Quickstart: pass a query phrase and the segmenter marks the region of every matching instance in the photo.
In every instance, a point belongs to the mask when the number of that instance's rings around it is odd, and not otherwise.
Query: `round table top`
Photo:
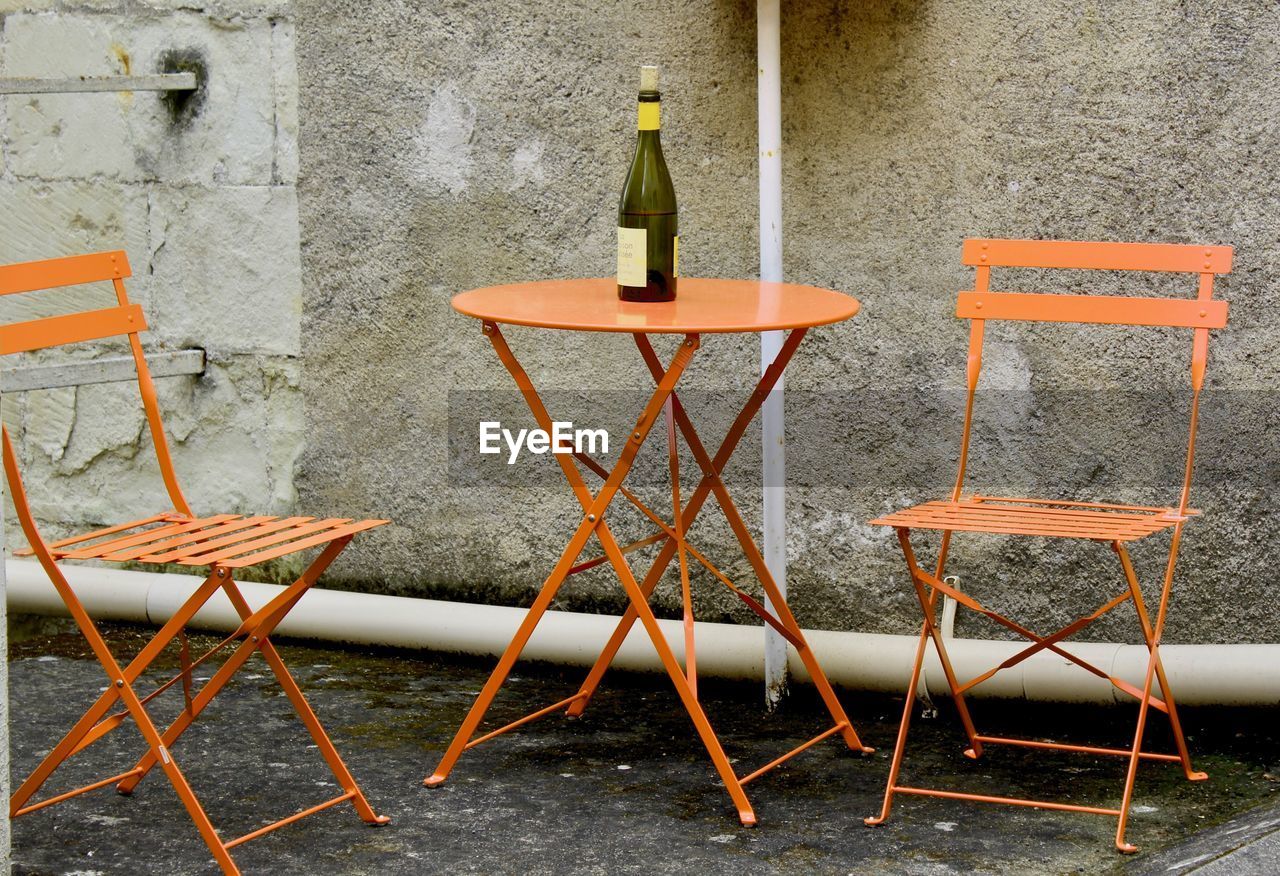
[[[567,330],[638,333],[741,333],[809,327],[839,322],[855,316],[861,306],[853,296],[813,286],[748,280],[679,278],[677,300],[669,302],[627,302],[618,299],[616,279],[610,278],[547,280],[480,288],[456,295],[450,303],[462,314],[490,322]]]

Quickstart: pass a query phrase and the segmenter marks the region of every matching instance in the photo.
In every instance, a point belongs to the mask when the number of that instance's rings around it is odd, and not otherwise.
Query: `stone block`
[[[159,401],[180,482],[196,513],[288,513],[294,506],[294,468],[302,441],[303,423],[296,361],[255,357],[238,357],[211,363],[204,376],[167,378],[156,381]],[[5,398],[4,418],[17,445],[24,479],[35,515],[55,533],[64,533],[138,517],[169,507],[134,383],[117,383],[25,394],[19,399]]]
[[[54,389],[32,392],[27,395],[21,423],[25,430],[28,443],[48,456],[55,463],[64,457],[75,421],[76,388],[64,387]]]
[[[195,346],[206,348],[215,356],[233,353],[263,353],[298,356],[302,298],[296,196],[292,187],[160,188],[154,190],[151,201],[151,231],[153,243],[153,331],[156,337],[178,347]]]
[[[20,12],[31,12],[51,10],[59,6],[59,0],[0,0],[0,16]]]
[[[299,170],[299,156],[298,77],[295,53],[295,35],[293,23],[285,20],[272,21],[271,38],[273,85],[275,107],[275,165],[273,171],[273,183],[296,183]]]
[[[17,435],[22,429],[23,420],[25,415],[27,394],[12,394],[4,396],[0,403],[0,422],[13,435]]]
[[[0,100],[0,180],[8,177],[7,137],[8,126],[8,101]],[[0,70],[3,70],[3,56],[4,50],[3,31],[0,27]]]
[[[0,182],[0,264],[27,261],[106,250],[125,249],[135,275],[127,281],[130,299],[148,306],[148,206],[144,187],[100,181],[56,181],[4,180]],[[34,318],[81,309],[104,307],[114,303],[111,287],[106,283],[59,292],[12,296],[0,301],[0,322]]]
[[[57,472],[68,476],[77,474],[103,454],[114,453],[130,460],[137,452],[145,422],[136,384],[123,382],[75,387],[76,403],[74,428],[70,431],[63,455],[58,461]]]
[[[272,180],[276,122],[270,22],[264,19],[218,18],[187,12],[154,18],[120,15],[38,14],[16,13],[4,18],[4,75],[42,77],[143,74],[195,67],[204,82],[200,90],[185,97],[147,92],[19,95],[7,97],[9,168],[15,175],[54,179],[102,176],[125,181],[167,180],[195,183],[264,184]]]
[[[167,380],[159,393],[169,435],[175,446],[175,465],[188,500],[198,513],[292,513],[297,501],[293,477],[305,436],[298,362],[290,359],[239,356],[211,363],[204,377],[196,383],[183,379]]]

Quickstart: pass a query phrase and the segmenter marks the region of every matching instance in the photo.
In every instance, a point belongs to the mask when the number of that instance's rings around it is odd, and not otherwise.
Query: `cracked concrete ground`
[[[901,700],[844,695],[860,734],[879,751],[868,757],[853,755],[835,742],[822,744],[749,788],[761,826],[743,830],[669,687],[657,676],[612,674],[583,720],[552,717],[467,753],[444,786],[431,791],[421,786],[492,666],[423,653],[354,651],[287,643],[281,649],[375,808],[394,819],[386,828],[368,828],[346,807],[316,815],[235,850],[245,873],[695,873],[1125,873],[1155,865],[1199,833],[1276,800],[1276,727],[1271,713],[1186,710],[1191,745],[1210,782],[1187,784],[1176,768],[1153,764],[1141,772],[1130,836],[1143,849],[1135,859],[1113,853],[1111,818],[903,798],[886,826],[872,831],[861,823],[879,804]],[[334,795],[334,785],[265,665],[255,658],[173,751],[224,836],[234,836]],[[14,821],[15,874],[210,873],[215,867],[166,781],[157,773],[129,799],[103,789]],[[1032,756],[1019,749],[994,749],[979,763],[966,761],[955,723],[945,711],[939,720],[917,722],[904,779],[1025,796],[1047,795],[1116,806],[1122,773],[1118,760]],[[11,646],[14,775],[25,776],[106,681],[78,635],[47,625]],[[801,688],[781,714],[763,715],[758,687],[703,680],[702,699],[741,773],[825,727],[816,700]],[[1121,745],[1131,729],[1131,709],[1035,708],[1036,726],[1057,728],[1064,737]],[[523,664],[492,712],[495,723],[563,697],[580,673]],[[54,776],[48,790],[56,793],[128,767],[140,751],[140,739],[127,727],[107,737]],[[1007,709],[979,702],[974,715],[990,732],[1036,734],[1026,721]],[[117,653],[133,653],[151,632],[142,628],[113,626],[108,635]],[[158,714],[173,716],[181,697],[166,694]],[[146,681],[160,681],[177,661],[173,653]],[[192,641],[197,650],[215,641],[202,635]],[[1158,724],[1152,747],[1166,742]]]
[[[1280,806],[1273,804],[1254,808],[1240,816],[1196,835],[1147,859],[1135,872],[1145,876],[1242,876],[1280,872]]]

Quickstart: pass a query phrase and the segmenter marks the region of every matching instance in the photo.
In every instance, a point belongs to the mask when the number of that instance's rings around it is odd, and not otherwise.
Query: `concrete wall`
[[[1213,386],[1250,391],[1211,399],[1197,501],[1209,515],[1189,532],[1170,635],[1185,640],[1274,640],[1263,546],[1273,533],[1274,444],[1264,430],[1278,373],[1266,341],[1277,256],[1277,182],[1270,160],[1280,139],[1280,13],[1274,3],[786,2],[783,7],[786,277],[853,292],[866,307],[855,323],[814,333],[790,371],[794,487],[789,498],[791,589],[804,624],[900,633],[915,627],[916,610],[892,535],[864,524],[885,509],[939,495],[953,478],[966,331],[952,316],[955,292],[971,282],[957,262],[965,235],[1234,243],[1238,269],[1222,286],[1235,322],[1213,345]],[[384,578],[395,591],[526,601],[561,547],[576,512],[553,471],[541,484],[474,490],[452,476],[444,441],[451,391],[507,391],[512,384],[474,323],[449,311],[448,297],[465,288],[537,277],[609,274],[617,196],[631,147],[635,65],[652,60],[665,68],[664,143],[681,204],[682,267],[687,275],[752,276],[756,269],[754,3],[736,2],[555,4],[441,3],[420,9],[384,5],[353,16],[347,3],[306,1],[296,6],[301,90],[300,195],[305,291],[303,355],[309,438],[299,474],[299,493],[311,507],[380,510],[402,524],[363,541],[342,570],[355,583]],[[975,463],[975,484],[1174,502],[1185,409],[1145,390],[1185,388],[1189,341],[1170,333],[996,331],[988,351],[987,386],[999,391],[982,411],[976,451],[1004,455],[1010,470]],[[953,566],[976,593],[1045,625],[1072,617],[1120,587],[1116,559],[1102,547],[968,539]],[[554,337],[512,329],[511,341],[540,385],[594,392],[642,387],[648,381],[625,338]],[[690,385],[742,390],[758,357],[755,339],[709,338]],[[621,599],[607,575],[591,573],[565,590],[563,605],[617,608]],[[725,528],[709,518],[696,538],[743,578]],[[709,582],[698,598],[706,617],[744,617],[734,598]],[[758,516],[751,457],[738,472],[743,510]],[[1149,578],[1159,572],[1162,542],[1138,549],[1136,561]],[[1144,469],[1154,447],[1172,450],[1171,468]],[[1132,637],[1130,616],[1093,634]],[[1256,433],[1247,454],[1231,454],[1242,431]],[[1071,402],[1060,390],[1084,386],[1084,401]],[[1050,573],[1027,574],[1038,560],[1053,560]],[[811,448],[824,438],[832,444],[824,461]],[[1154,280],[1158,294],[1192,293]],[[1133,398],[1099,392],[1137,385]]]
[[[609,274],[617,195],[632,145],[634,66],[652,60],[665,68],[664,142],[680,200],[685,275],[753,276],[756,266],[754,4],[743,2],[527,4],[472,0],[419,6],[302,0],[288,5],[63,4],[4,17],[5,75],[112,72],[155,68],[165,50],[195,48],[209,61],[207,104],[184,122],[149,95],[8,99],[4,105],[4,260],[125,243],[140,275],[135,285],[156,325],[152,344],[207,346],[214,363],[205,378],[172,380],[164,390],[180,469],[198,506],[389,516],[397,523],[358,540],[334,571],[333,585],[510,602],[526,601],[549,567],[576,512],[545,458],[542,479],[477,489],[452,468],[446,436],[474,428],[470,399],[509,401],[510,380],[474,324],[450,311],[448,297],[465,288],[537,277]],[[970,282],[957,257],[965,235],[1233,243],[1238,271],[1221,284],[1234,324],[1214,342],[1196,503],[1208,513],[1188,533],[1170,636],[1182,641],[1274,641],[1264,547],[1275,538],[1274,360],[1270,355],[1280,189],[1270,164],[1280,140],[1280,10],[1272,3],[820,2],[783,4],[786,278],[850,291],[865,303],[856,322],[813,333],[789,372],[791,588],[803,624],[903,633],[917,613],[891,536],[864,524],[877,513],[944,492],[953,474],[966,332],[951,316],[955,292]],[[1171,332],[992,331],[976,447],[975,485],[1157,502],[1175,500],[1188,343]],[[23,451],[39,508],[52,522],[77,506],[86,522],[115,517],[98,488],[122,475],[140,504],[148,461],[134,420],[90,428],[85,411],[116,411],[113,388],[30,395],[4,414],[24,430]],[[1113,557],[1101,547],[969,539],[953,566],[975,593],[1046,626],[1102,601],[1098,577],[1119,584]],[[513,329],[509,337],[539,385],[562,390],[567,413],[582,421],[648,381],[623,338],[557,337]],[[758,353],[755,339],[710,338],[699,353],[688,386],[723,396],[749,388]],[[564,591],[562,606],[617,609],[620,594],[605,574],[589,573]],[[733,577],[748,577],[725,528],[709,516],[695,538]],[[743,618],[734,598],[706,583],[697,600],[706,619]],[[744,513],[759,517],[751,455],[732,474]],[[1138,549],[1140,572],[1157,574],[1163,542]],[[1093,634],[1132,638],[1128,617]],[[1151,462],[1159,448],[1173,450],[1169,466]],[[1154,280],[1159,294],[1191,291]]]

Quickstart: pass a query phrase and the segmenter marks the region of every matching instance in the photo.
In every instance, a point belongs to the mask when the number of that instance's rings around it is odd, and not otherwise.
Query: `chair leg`
[[[245,636],[244,640],[193,698],[191,708],[183,711],[164,732],[162,737],[165,745],[172,746],[255,652],[259,650],[260,640],[270,634],[279,623],[350,541],[349,536],[331,542],[294,583],[251,617],[252,622],[244,621],[237,633]],[[117,792],[129,795],[157,763],[154,752],[149,752],[138,761],[136,774],[117,784]],[[219,585],[230,577],[227,568],[217,568],[213,574]]]
[[[153,721],[128,683],[120,688],[122,698],[149,747],[149,754],[158,761],[195,825],[224,874],[241,874],[188,782],[170,753]]]
[[[88,744],[85,740],[100,726],[113,704],[120,699],[120,688],[112,684],[72,728],[12,795],[10,803],[10,816],[15,817],[29,800],[63,762]],[[211,574],[188,600],[116,677],[131,685],[218,589],[218,582]],[[91,646],[96,638],[105,652],[106,646],[92,620],[84,613],[83,620],[77,615],[77,623]]]
[[[1158,657],[1158,646],[1151,648],[1145,679],[1131,754],[1126,773],[1115,842],[1117,850],[1124,853],[1132,853],[1138,850],[1137,846],[1126,841],[1125,836],[1129,811],[1144,739],[1155,667]]]
[[[259,641],[259,649],[329,767],[338,783],[345,791],[352,794],[352,802],[360,818],[367,823],[378,825],[389,823],[391,818],[376,814],[351,773],[281,657],[267,636],[263,635]],[[229,575],[224,584],[224,589],[242,620],[248,620],[253,612]]]
[[[98,722],[88,720],[96,714],[100,717],[116,698],[122,701],[148,746],[148,757],[159,763],[208,848],[225,874],[240,873],[187,780],[177,765],[144,705],[133,690],[132,683],[168,642],[161,637],[167,633],[170,640],[189,618],[176,615],[130,664],[128,672],[120,668],[97,627],[83,610],[73,595],[69,604],[85,637],[111,681],[115,697],[108,699],[104,696],[78,723],[77,728],[87,722],[89,731]],[[191,608],[191,615],[208,597],[203,586],[183,609]],[[27,798],[41,782],[41,778],[33,788],[24,787]],[[59,748],[76,738],[69,733]],[[42,771],[50,761],[47,757]],[[75,741],[69,748],[75,749]]]
[[[1159,684],[1166,707],[1176,748],[1187,779],[1193,781],[1200,781],[1208,779],[1208,774],[1194,769],[1185,739],[1173,694],[1167,675],[1157,649],[1155,665],[1156,679]],[[1122,544],[1117,542],[1114,547],[1120,558],[1148,648],[1151,649],[1154,631],[1129,554]]]
[[[189,711],[192,705],[193,687],[191,656],[188,638],[184,627],[178,634],[179,644],[179,656],[181,672],[181,681],[185,706]]]
[[[935,610],[938,594],[936,590],[926,591],[922,578],[923,573],[918,564],[911,546],[909,529],[899,527],[896,531],[925,620],[924,625],[925,632],[932,640],[940,661],[962,724],[971,745],[964,753],[967,758],[976,759],[982,755],[983,747],[969,712],[966,701],[948,655],[944,641],[935,619]],[[907,696],[914,696],[915,686]]]
[[[880,814],[863,819],[868,826],[882,825],[888,818],[894,801],[914,709],[928,643],[931,639],[944,670],[956,706],[971,746],[965,753],[966,757],[977,758],[983,750],[954,673],[943,641],[935,623],[935,611],[938,594],[936,588],[926,592],[920,576],[921,571],[910,543],[908,529],[898,527],[896,531],[923,614],[923,621],[910,678],[906,691],[903,712]],[[946,554],[950,544],[950,532],[944,534],[937,575],[942,575]]]
[[[914,662],[906,694],[902,718],[900,724],[881,810],[879,815],[865,818],[863,822],[869,826],[879,826],[888,819],[894,798],[894,792],[898,782],[910,725],[914,710],[916,693],[921,675],[925,652],[929,638],[929,624],[927,619],[922,625]]]
[[[1116,849],[1123,853],[1135,853],[1139,848],[1125,839],[1128,817],[1142,749],[1154,680],[1159,675],[1181,760],[1188,778],[1194,780],[1207,779],[1207,774],[1197,772],[1190,768],[1190,759],[1176,714],[1176,709],[1159,654],[1159,647],[1166,616],[1181,527],[1179,523],[1175,528],[1154,627],[1150,624],[1133,569],[1132,563],[1121,545],[1118,550],[1131,588],[1142,625],[1149,655],[1133,744],[1126,775],[1115,840]]]

